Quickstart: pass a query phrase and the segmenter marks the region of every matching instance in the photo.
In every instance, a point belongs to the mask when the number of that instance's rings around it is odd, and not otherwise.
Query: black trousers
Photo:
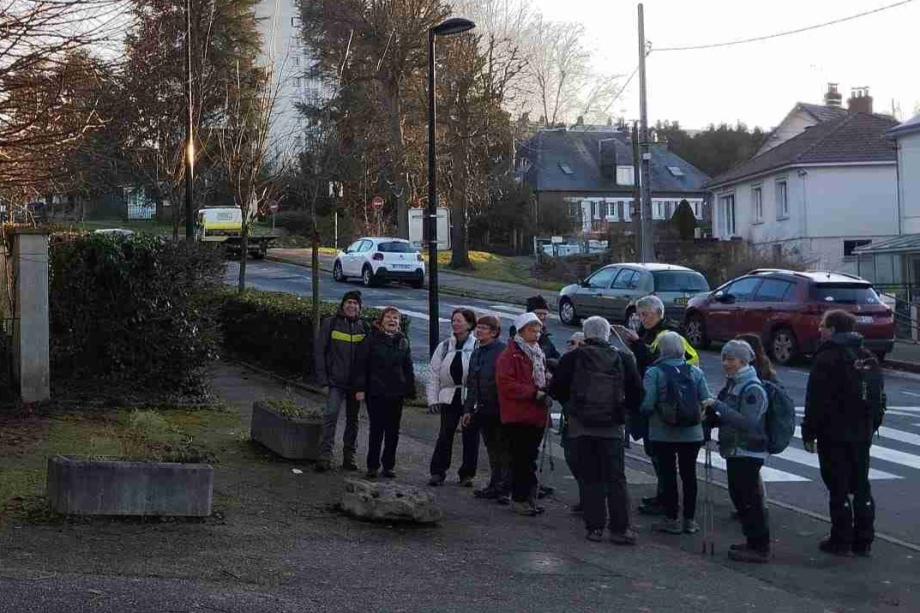
[[[430,464],[430,475],[435,476],[445,476],[451,464],[453,449],[454,437],[463,413],[462,405],[458,393],[455,401],[448,405],[441,405],[439,434]],[[462,463],[458,473],[459,478],[473,478],[477,470],[479,447],[479,435],[477,425],[473,423],[468,427],[462,429]]]
[[[770,551],[770,537],[767,513],[760,478],[760,471],[763,465],[763,459],[744,457],[732,457],[726,459],[728,483],[731,497],[736,501],[743,532],[747,540],[748,546],[759,551]]]
[[[403,408],[403,397],[393,398],[375,397],[367,396],[366,403],[369,420],[369,435],[367,461],[367,470],[378,470],[382,466],[384,470],[393,470],[395,466],[396,453],[399,437],[400,425]],[[381,459],[381,445],[383,450]]]
[[[829,508],[832,525],[830,537],[833,541],[858,547],[870,544],[874,538],[874,528],[875,508],[868,475],[870,459],[870,442],[824,442],[819,440],[817,444],[821,476],[829,492]],[[852,493],[852,504],[850,499]]]
[[[654,452],[652,443],[647,435],[643,440],[643,449],[646,455],[650,458],[656,478],[656,497],[660,502],[664,497],[663,489],[659,474],[659,470],[658,460]]]
[[[511,482],[510,461],[508,446],[505,433],[499,415],[484,415],[478,414],[473,418],[481,434],[483,443],[486,448],[490,467],[490,478],[488,487],[497,491],[502,494],[510,493]]]
[[[517,502],[525,502],[535,499],[537,481],[536,472],[539,449],[544,433],[544,428],[521,424],[504,424],[503,428],[507,438],[509,453],[512,479],[511,486],[513,500]]]
[[[697,492],[696,463],[702,442],[666,442],[652,441],[652,449],[657,460],[659,472],[658,476],[662,494],[662,499],[667,519],[677,519],[679,507],[678,476],[678,468],[683,492],[683,518],[688,519],[695,519]]]
[[[621,533],[629,528],[629,502],[625,472],[625,463],[624,440],[616,438],[586,437],[582,436],[570,440],[580,477],[578,481],[583,515],[587,530],[603,529],[606,523],[612,533]]]

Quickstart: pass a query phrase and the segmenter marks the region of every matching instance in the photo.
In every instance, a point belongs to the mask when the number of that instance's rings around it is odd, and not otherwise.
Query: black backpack
[[[664,399],[659,399],[656,408],[659,416],[666,425],[677,427],[690,427],[701,423],[702,413],[696,385],[694,381],[690,364],[676,366],[661,364],[655,364],[666,380],[666,390]]]
[[[877,431],[883,422],[887,406],[887,398],[884,388],[884,376],[880,365],[875,356],[865,353],[861,355],[849,348],[846,351],[846,364],[853,377],[856,400],[859,404],[859,410],[864,411],[866,415],[871,415],[873,432]]]
[[[568,412],[582,424],[591,427],[613,426],[616,422],[615,416],[622,414],[625,402],[624,375],[623,359],[619,352],[611,347],[586,346],[576,350],[575,361],[575,371],[573,377]]]

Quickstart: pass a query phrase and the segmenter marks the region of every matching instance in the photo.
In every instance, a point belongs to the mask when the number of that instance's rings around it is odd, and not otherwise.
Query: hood
[[[863,343],[863,336],[857,332],[846,332],[844,333],[835,333],[828,339],[828,343],[846,348],[851,348],[858,349],[862,347]]]

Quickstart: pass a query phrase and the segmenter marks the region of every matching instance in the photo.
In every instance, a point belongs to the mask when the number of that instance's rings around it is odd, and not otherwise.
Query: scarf
[[[538,388],[542,390],[546,387],[546,374],[545,355],[538,343],[530,344],[524,341],[520,335],[515,335],[514,340],[523,353],[532,361],[533,367],[533,376],[534,382]]]

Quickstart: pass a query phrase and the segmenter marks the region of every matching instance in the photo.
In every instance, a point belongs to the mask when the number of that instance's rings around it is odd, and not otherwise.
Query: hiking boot
[[[586,533],[586,539],[593,542],[603,542],[603,529],[589,529]]]
[[[314,466],[314,471],[318,473],[323,473],[328,472],[331,468],[330,462],[325,460],[319,460]]]
[[[472,487],[473,485],[473,479],[470,477],[460,477],[458,481],[460,487]]]
[[[611,532],[609,539],[612,544],[623,546],[636,546],[638,539],[638,535],[633,529],[627,529],[621,532]]]
[[[693,519],[686,519],[686,517],[683,521],[683,532],[687,534],[694,534],[698,533],[700,529],[698,523]]]
[[[538,511],[536,509],[532,504],[528,502],[524,502],[514,501],[512,504],[512,510],[515,514],[532,517],[538,515]]]
[[[861,557],[871,557],[871,543],[859,544],[854,543],[852,547],[852,551],[854,555]]]
[[[496,499],[496,501],[499,505],[506,506],[511,505],[511,499],[510,495],[506,494],[499,494]]]
[[[369,469],[366,473],[366,478],[371,480],[376,479],[378,475],[378,471],[373,469]]]
[[[732,560],[742,562],[763,564],[769,562],[770,556],[769,550],[763,550],[751,548],[750,546],[746,546],[742,549],[730,549],[727,556]]]
[[[351,472],[358,470],[358,467],[354,460],[350,458],[343,460],[342,467],[343,470]]]
[[[678,535],[683,533],[683,524],[680,519],[674,518],[676,519],[666,519],[662,521],[654,522],[651,526],[652,531]]]
[[[474,497],[481,499],[492,500],[499,498],[499,492],[495,489],[491,487],[485,487],[487,488],[476,489],[473,493]]]
[[[432,475],[429,480],[428,483],[429,486],[437,487],[443,484],[445,480],[445,475]]]
[[[382,476],[385,478],[390,479],[396,478],[396,473],[391,469],[384,469],[382,472]]]
[[[851,547],[849,544],[836,541],[829,538],[826,538],[819,542],[819,548],[822,552],[839,556],[848,557],[851,553]]]

